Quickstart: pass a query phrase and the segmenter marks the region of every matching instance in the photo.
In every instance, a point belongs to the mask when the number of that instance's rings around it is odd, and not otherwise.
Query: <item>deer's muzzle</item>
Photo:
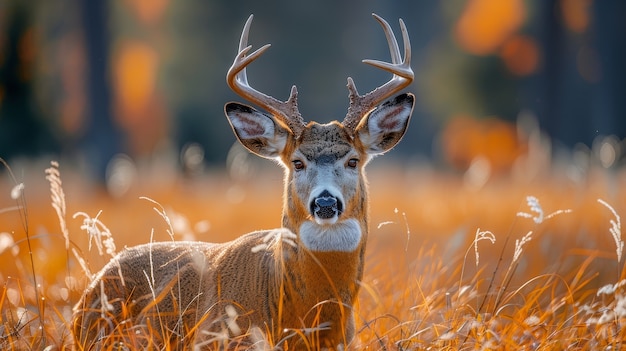
[[[313,200],[310,206],[310,210],[312,215],[317,219],[324,221],[333,219],[340,216],[343,210],[343,206],[340,200],[336,197],[331,194],[328,190],[324,190]]]

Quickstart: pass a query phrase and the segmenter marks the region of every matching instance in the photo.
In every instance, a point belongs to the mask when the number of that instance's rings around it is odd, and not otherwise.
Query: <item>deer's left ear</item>
[[[414,95],[409,93],[405,93],[390,99],[379,105],[366,116],[360,123],[356,130],[356,135],[361,141],[369,154],[375,155],[385,153],[396,145],[401,139],[407,129],[414,105]]]

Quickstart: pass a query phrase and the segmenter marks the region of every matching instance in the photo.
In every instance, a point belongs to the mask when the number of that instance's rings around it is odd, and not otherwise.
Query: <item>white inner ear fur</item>
[[[238,111],[229,113],[231,123],[233,127],[237,132],[238,136],[242,139],[266,139],[266,145],[263,149],[259,151],[263,157],[276,158],[285,147],[287,142],[287,133],[276,130],[276,126],[272,120],[267,116],[259,112],[254,112],[250,113]]]
[[[398,104],[394,105],[388,106],[383,105],[373,111],[372,112],[368,119],[368,127],[370,134],[377,134],[393,132],[400,132],[405,128],[406,122],[411,113],[411,106],[407,104]]]
[[[262,137],[265,138],[273,138],[275,134],[275,125],[268,117],[260,113],[249,113],[237,111],[237,112],[230,112],[230,119],[233,126],[237,131],[240,137],[244,139],[249,139]]]
[[[305,221],[300,228],[300,240],[305,247],[312,251],[328,252],[328,251],[351,252],[357,249],[362,237],[361,228],[357,219],[349,219],[330,225],[320,225],[311,221]]]
[[[367,129],[363,128],[359,131],[359,138],[372,154],[378,154],[388,151],[380,148],[379,143],[384,135],[388,133],[393,133],[402,132],[406,127],[407,121],[411,114],[412,110],[412,105],[408,104],[397,104],[385,106],[384,104],[379,106],[367,116]]]
[[[265,149],[265,154],[269,157],[277,158],[285,147],[287,142],[287,136],[284,134],[277,133],[267,138],[268,143]]]

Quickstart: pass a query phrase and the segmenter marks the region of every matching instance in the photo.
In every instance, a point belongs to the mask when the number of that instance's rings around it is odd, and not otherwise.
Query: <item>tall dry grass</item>
[[[620,214],[625,207],[625,171],[590,170],[584,180],[573,180],[558,170],[529,181],[500,176],[479,187],[468,185],[461,176],[428,168],[406,169],[385,164],[370,170],[371,198],[371,230],[361,294],[356,307],[357,335],[351,349],[416,350],[533,349],[620,349],[624,347],[626,314],[626,282],[623,269],[623,244]],[[225,241],[252,230],[278,227],[280,220],[282,177],[277,171],[260,172],[252,179],[230,179],[222,173],[211,173],[200,179],[181,179],[163,184],[157,176],[144,175],[130,191],[118,198],[109,197],[104,190],[68,170],[61,175],[57,164],[17,177],[6,172],[0,187],[0,350],[59,350],[71,347],[71,312],[90,276],[123,247],[155,240],[184,240]],[[271,343],[259,343],[259,348],[271,348]]]

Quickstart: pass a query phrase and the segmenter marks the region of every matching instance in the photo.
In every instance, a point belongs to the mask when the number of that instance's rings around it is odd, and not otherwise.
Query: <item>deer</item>
[[[270,43],[252,52],[248,40],[253,15],[249,17],[243,28],[236,57],[227,74],[227,84],[235,93],[263,110],[235,102],[226,103],[224,110],[237,140],[253,154],[276,161],[284,170],[282,228],[252,232],[225,243],[186,241],[154,242],[124,249],[97,273],[74,308],[73,331],[76,349],[86,350],[125,345],[144,348],[200,349],[221,336],[254,335],[254,329],[271,337],[274,346],[291,350],[324,349],[343,349],[349,346],[355,335],[355,319],[353,310],[363,275],[369,216],[368,188],[364,168],[373,157],[386,153],[398,143],[406,132],[414,105],[414,94],[399,92],[413,82],[410,41],[404,21],[399,19],[404,48],[403,56],[390,25],[380,15],[372,15],[382,26],[391,54],[391,63],[367,59],[362,62],[392,74],[390,80],[366,94],[360,95],[353,80],[348,77],[349,107],[343,122],[333,121],[329,123],[305,122],[298,109],[296,85],[292,87],[288,100],[282,101],[258,91],[248,83],[246,68],[270,48]]]

